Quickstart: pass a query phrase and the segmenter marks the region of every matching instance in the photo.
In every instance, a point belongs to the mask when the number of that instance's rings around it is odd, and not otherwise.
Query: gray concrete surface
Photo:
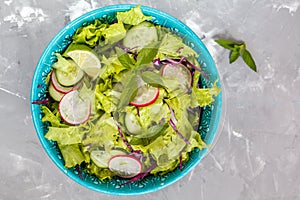
[[[32,123],[29,100],[30,96],[31,79],[37,62],[44,48],[51,39],[67,22],[88,11],[103,6],[120,3],[139,3],[160,9],[178,18],[191,27],[207,46],[218,66],[224,87],[226,112],[222,121],[220,132],[215,146],[208,156],[190,173],[180,181],[160,191],[130,199],[156,200],[161,199],[238,200],[293,200],[300,199],[300,137],[300,0],[294,0],[188,0],[166,0],[162,1],[146,0],[137,1],[113,0],[55,0],[51,1],[21,0],[0,0],[0,155],[0,200],[39,199],[79,199],[128,199],[128,197],[113,197],[88,190],[69,179],[52,163],[39,142]],[[213,39],[221,36],[245,40],[257,63],[258,73],[253,72],[240,60],[233,64],[228,63],[228,51],[216,45]]]

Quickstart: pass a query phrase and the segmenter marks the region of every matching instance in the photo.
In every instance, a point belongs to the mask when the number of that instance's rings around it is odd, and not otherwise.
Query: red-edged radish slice
[[[163,76],[168,78],[168,77],[177,79],[180,82],[181,86],[181,87],[184,91],[191,87],[192,81],[192,76],[189,70],[184,65],[180,64],[167,64],[162,67],[162,71],[161,71]]]
[[[56,90],[61,93],[65,94],[69,92],[73,89],[73,86],[68,87],[64,86],[61,85],[57,80],[55,70],[53,70],[53,72],[51,74],[51,82],[52,84],[55,89]]]
[[[144,107],[149,105],[155,102],[159,95],[159,88],[154,87],[147,85],[145,85],[138,88],[137,93],[133,100],[130,102],[130,106],[131,105],[139,107]]]
[[[91,111],[91,104],[90,100],[83,100],[79,97],[79,93],[76,89],[64,95],[59,104],[59,110],[60,114],[64,121],[70,124],[76,125],[77,124],[81,124],[85,122],[89,119]]]
[[[128,155],[118,155],[113,157],[109,160],[109,161],[108,165],[109,169],[117,175],[123,178],[131,178],[141,173],[142,171],[142,164],[136,157]]]

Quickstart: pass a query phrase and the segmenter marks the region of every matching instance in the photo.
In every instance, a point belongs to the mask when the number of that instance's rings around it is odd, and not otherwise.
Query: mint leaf
[[[239,50],[232,50],[230,53],[229,60],[230,64],[234,62],[239,58],[240,54]]]
[[[236,42],[229,40],[224,39],[222,40],[215,40],[216,44],[217,42],[218,44],[226,49],[230,50],[234,50],[236,47],[236,45],[240,46],[240,44]]]
[[[118,47],[116,47],[116,51],[118,58],[118,59],[123,66],[130,69],[134,64],[132,60],[126,52],[122,49]]]
[[[144,47],[138,54],[137,59],[136,66],[139,66],[144,64],[148,64],[152,62],[157,54],[158,50],[158,43],[156,43],[153,45]]]
[[[242,57],[244,61],[253,71],[257,72],[256,65],[254,60],[252,56],[248,50],[246,49],[245,48],[242,54]]]
[[[121,80],[122,84],[125,85],[121,94],[120,99],[118,106],[118,109],[121,109],[129,104],[129,103],[135,95],[137,91],[138,87],[137,80],[137,75],[134,73],[129,72],[129,75],[125,76],[127,77]]]
[[[148,71],[146,71],[142,73],[141,76],[143,80],[144,81],[149,84],[155,86],[159,85],[160,86],[164,86],[164,84],[161,76],[158,74],[154,72]]]
[[[231,50],[229,56],[229,62],[230,64],[236,61],[239,57],[241,55],[244,61],[253,71],[257,72],[256,65],[254,60],[250,53],[246,48],[246,46],[245,42],[238,43],[230,40],[222,39],[220,40],[215,40],[215,42],[226,49]]]

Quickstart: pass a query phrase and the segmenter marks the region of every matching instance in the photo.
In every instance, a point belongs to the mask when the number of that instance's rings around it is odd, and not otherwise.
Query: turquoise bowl
[[[60,152],[56,143],[48,140],[44,136],[47,130],[47,124],[41,121],[42,113],[39,105],[31,104],[32,117],[35,128],[40,141],[46,152],[59,169],[69,177],[83,186],[92,190],[112,195],[138,195],[156,191],[168,186],[182,178],[192,170],[208,152],[209,148],[201,150],[197,149],[190,153],[190,159],[183,166],[181,170],[178,168],[171,172],[164,175],[158,176],[150,175],[139,181],[128,184],[122,185],[126,180],[117,177],[113,179],[102,182],[95,176],[87,173],[83,170],[81,179],[75,168],[66,169]],[[51,67],[56,58],[54,52],[62,52],[70,43],[77,28],[90,23],[99,18],[101,21],[110,23],[115,20],[116,12],[120,12],[128,10],[136,5],[123,4],[104,7],[94,10],[83,15],[66,25],[50,42],[44,51],[37,65],[32,82],[31,95],[31,101],[42,100],[46,98],[47,88],[45,81],[47,74],[51,71]],[[218,71],[212,58],[205,46],[193,31],[182,22],[174,17],[159,10],[144,6],[140,6],[144,14],[153,17],[152,22],[168,28],[174,33],[182,37],[185,43],[194,49],[200,55],[198,60],[209,79],[202,79],[200,80],[204,86],[211,87],[215,80],[220,80]],[[222,111],[222,92],[216,98],[214,102],[211,106],[204,107],[201,116],[200,125],[198,131],[204,141],[208,144],[212,144],[218,129]]]

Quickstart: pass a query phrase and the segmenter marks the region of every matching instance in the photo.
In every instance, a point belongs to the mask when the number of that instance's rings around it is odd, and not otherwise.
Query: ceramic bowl
[[[42,113],[39,105],[32,104],[31,107],[33,121],[37,134],[42,145],[48,155],[60,170],[76,182],[87,188],[103,193],[114,195],[137,195],[156,191],[170,185],[182,178],[191,171],[194,167],[198,165],[202,158],[208,153],[209,149],[200,150],[196,149],[190,154],[190,158],[187,162],[183,164],[182,171],[178,168],[171,172],[161,176],[156,176],[150,175],[139,181],[128,184],[122,185],[126,180],[118,177],[102,182],[98,178],[82,171],[82,180],[79,176],[76,168],[66,169],[59,149],[56,143],[48,140],[44,136],[47,130],[47,124],[41,121]],[[112,23],[116,18],[116,13],[128,10],[137,5],[113,5],[94,10],[83,15],[66,25],[50,42],[42,54],[35,71],[32,83],[31,94],[31,101],[42,100],[46,98],[47,86],[45,82],[47,75],[51,70],[51,66],[56,59],[54,52],[62,52],[70,43],[77,28],[92,22],[96,19],[100,19],[103,22]],[[168,28],[174,33],[182,37],[185,43],[199,53],[198,61],[205,72],[209,78],[200,80],[204,86],[211,86],[216,79],[220,80],[218,71],[212,58],[206,47],[193,31],[182,22],[174,17],[159,10],[141,5],[142,10],[145,15],[152,16],[152,22]],[[200,125],[198,131],[205,143],[212,144],[217,132],[222,112],[222,92],[216,98],[213,104],[204,108],[201,115]]]

